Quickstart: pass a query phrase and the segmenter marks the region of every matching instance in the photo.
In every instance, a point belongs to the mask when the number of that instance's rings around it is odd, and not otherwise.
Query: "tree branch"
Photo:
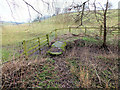
[[[42,14],[38,11],[30,4],[24,0],[23,0],[24,2],[25,3],[29,6],[36,12],[42,16]]]
[[[28,5],[27,6],[30,19],[31,22],[31,16],[30,11]]]
[[[84,1],[83,6],[81,17],[81,26],[82,24],[83,17],[84,13],[85,5],[86,1],[85,3]]]
[[[15,22],[15,18],[14,18],[12,9],[8,1],[9,0],[6,0],[7,3],[9,7],[11,12],[11,15],[13,18]]]
[[[41,0],[42,2],[48,5],[48,11],[49,9],[49,3],[44,1],[45,0]]]

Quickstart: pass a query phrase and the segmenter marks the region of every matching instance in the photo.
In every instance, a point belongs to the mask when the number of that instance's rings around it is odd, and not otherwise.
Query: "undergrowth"
[[[76,40],[71,41],[73,42],[68,42],[66,48],[66,49],[63,55],[57,56],[52,57],[48,55],[43,58],[43,57],[36,58],[35,60],[30,60],[26,61],[26,60],[13,61],[3,65],[2,71],[2,87],[3,89],[14,88],[81,88],[118,88],[118,66],[117,68],[118,62],[118,56],[117,47],[109,46],[108,45],[109,51],[106,51],[103,49],[98,48],[100,47],[99,42],[95,39],[89,39],[86,37]]]

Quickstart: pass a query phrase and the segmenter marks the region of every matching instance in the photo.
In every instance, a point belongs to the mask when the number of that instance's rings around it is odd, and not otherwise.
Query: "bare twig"
[[[107,12],[108,8],[108,0],[107,0],[106,7],[104,13],[104,39],[103,46],[105,49],[106,45],[106,38],[107,34],[106,23],[107,18],[106,17]]]
[[[83,6],[81,17],[81,26],[82,24],[83,18],[85,6],[86,1],[85,3],[84,1]]]
[[[30,11],[28,5],[27,6],[29,14],[30,20],[31,22],[31,16]]]
[[[104,13],[104,11],[105,11],[101,4],[101,3],[98,2],[98,3],[101,7]]]
[[[9,0],[6,0],[7,3],[9,7],[11,12],[11,15],[13,18],[15,22],[15,18],[14,18],[12,9],[8,1]]]
[[[93,67],[97,76],[99,80],[100,86],[101,84],[101,79],[98,73],[97,72],[97,71],[94,65],[91,63],[91,64]]]
[[[36,12],[42,16],[42,14],[38,11],[30,4],[24,0],[23,0],[24,2],[25,3],[29,6]]]
[[[68,9],[72,10],[70,9],[76,9],[77,7],[78,13],[75,19],[73,16],[73,19],[75,20],[75,24],[76,23],[80,21],[82,22],[76,27],[82,26],[80,25],[83,25],[83,19],[85,8],[85,4],[90,1],[88,0],[86,1],[80,5],[77,4],[76,6],[70,6],[72,7]],[[80,9],[82,6],[82,12]],[[73,1],[72,4],[74,3]]]
[[[40,0],[44,3],[47,4],[48,8],[49,11],[49,6],[50,4],[49,3],[44,1],[45,0]]]
[[[96,6],[95,1],[97,0],[95,0],[93,4],[94,6],[94,11],[97,22],[100,23],[96,14]]]

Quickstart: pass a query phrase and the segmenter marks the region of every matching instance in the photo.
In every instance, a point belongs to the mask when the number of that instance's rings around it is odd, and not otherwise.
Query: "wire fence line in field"
[[[48,34],[44,35],[43,36],[34,38],[30,40],[25,40],[14,47],[8,47],[8,49],[12,49],[12,52],[10,53],[13,53],[11,57],[10,56],[9,54],[7,57],[8,58],[4,58],[3,56],[2,60],[3,58],[3,64],[12,60],[16,60],[20,58],[25,58],[27,61],[31,55],[32,57],[32,55],[37,52],[37,54],[41,54],[42,50],[44,50],[43,46],[44,47],[45,46],[49,47],[51,42],[56,39],[60,36],[64,34],[68,34],[69,33],[75,35],[79,35],[81,34],[85,36],[89,35],[92,36],[97,36],[101,38],[103,37],[103,33],[104,31],[102,26],[98,27],[72,27],[64,28],[56,29],[52,31]],[[110,38],[111,35],[117,35],[118,33],[118,27],[107,27],[107,34]]]

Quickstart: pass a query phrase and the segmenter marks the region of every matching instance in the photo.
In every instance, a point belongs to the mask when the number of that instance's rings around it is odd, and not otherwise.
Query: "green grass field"
[[[68,14],[63,14],[63,15],[61,14],[57,16],[55,16],[47,20],[43,21],[40,23],[36,22],[36,23],[29,24],[15,25],[8,25],[2,26],[2,45],[5,46],[3,45],[13,44],[17,42],[20,42],[24,40],[28,40],[41,35],[44,35],[57,28],[64,28],[72,25],[76,25],[71,17],[75,15],[77,13],[72,13]],[[117,24],[118,24],[118,10],[109,10],[108,13],[108,17],[109,15],[107,22],[107,26],[113,26]],[[91,14],[92,13],[94,12],[91,12],[89,17],[90,18],[87,18],[83,20],[84,22],[84,26],[99,26],[98,22],[97,24],[96,22],[94,14]],[[88,19],[92,18],[91,19],[91,20]]]
[[[48,33],[49,33],[55,29],[58,28],[64,28],[68,26],[61,24],[59,24],[51,23],[50,20],[45,20],[47,21],[43,21],[40,23],[36,22],[31,24],[27,24],[15,25],[6,25],[2,26],[2,54],[3,58],[2,56],[3,61],[7,61],[11,59],[12,59],[14,51],[16,53],[18,52],[15,50],[14,49],[15,46],[17,50],[17,48],[19,49],[23,46],[20,44],[19,46],[19,42],[22,42],[24,40],[28,40],[38,37],[40,37],[47,34]]]
[[[55,16],[52,17],[44,21],[31,23],[29,24],[30,23],[18,25],[6,25],[2,26],[2,49],[3,59],[7,60],[10,59],[9,56],[13,56],[12,57],[14,56],[10,54],[14,52],[17,50],[12,50],[15,48],[13,47],[20,48],[21,48],[18,42],[22,42],[24,40],[28,40],[32,39],[36,37],[41,37],[43,35],[47,35],[45,34],[49,33],[54,30],[60,28],[68,28],[68,26],[78,26],[76,25],[80,23],[74,23],[74,20],[71,18],[76,16],[75,15],[78,13],[71,13],[67,14],[62,14]],[[113,26],[117,24],[118,24],[118,10],[110,10],[108,11],[107,26]],[[96,22],[95,17],[95,16],[92,11],[88,14],[89,17],[84,19],[83,22],[84,26],[93,26],[97,27],[101,26]],[[63,33],[63,32],[64,31],[60,32]],[[87,13],[86,11],[85,14]],[[100,10],[99,12],[101,12]],[[88,32],[89,34],[89,31]]]
[[[18,25],[14,25],[13,27],[13,25],[3,26],[2,29],[3,29],[2,32],[3,30],[2,35],[2,45],[4,46],[10,44],[8,45],[14,44],[18,42],[22,42],[24,40],[29,40],[33,38],[38,36],[39,38],[39,36],[44,35],[48,33],[56,28],[61,28],[65,27],[65,26],[58,24],[52,24],[49,22],[46,23],[45,21],[45,23],[43,22],[40,23],[36,23],[30,24],[30,27],[29,24]]]
[[[81,88],[79,87],[86,88],[117,88],[118,86],[118,66],[117,68],[118,60],[118,54],[117,50],[116,45],[119,39],[118,38],[118,32],[115,31],[115,34],[111,33],[107,36],[107,44],[110,50],[111,51],[105,51],[105,49],[101,48],[103,40],[102,41],[103,37],[99,37],[99,29],[93,28],[95,29],[87,29],[86,33],[86,37],[81,35],[85,35],[85,27],[84,29],[78,28],[79,29],[73,28],[71,28],[71,33],[73,34],[68,33],[70,31],[67,29],[62,29],[57,31],[58,36],[57,40],[64,41],[68,44],[67,45],[65,51],[62,55],[54,57],[55,56],[52,57],[45,53],[44,53],[49,49],[45,47],[46,51],[44,51],[41,55],[35,54],[27,60],[24,59],[26,58],[20,58],[16,60],[18,61],[9,62],[5,64],[3,64],[2,71],[2,76],[3,86],[2,84],[3,89],[16,87],[15,88],[50,88],[67,88],[65,87],[72,88]],[[59,28],[67,28],[70,26],[76,26],[80,23],[74,23],[74,21],[71,17],[78,13],[70,13],[68,14],[61,14],[50,18],[46,20],[41,22],[37,22],[18,25],[6,25],[2,26],[2,29],[0,27],[0,31],[2,30],[2,61],[3,63],[13,59],[19,56],[22,49],[23,48],[22,41],[25,40],[27,44],[25,44],[27,49],[32,47],[36,45],[36,41],[38,44],[38,39],[36,40],[37,37],[41,37],[43,38],[41,39],[43,40],[47,38],[42,37],[48,34],[52,31]],[[109,18],[107,18],[107,25],[108,27],[113,26],[118,24],[118,15],[117,10],[109,10],[108,13]],[[95,16],[91,13],[88,15],[89,17],[83,20],[84,26],[89,27],[87,26],[100,27],[100,23],[99,25],[95,20]],[[54,38],[55,36],[55,32],[53,32],[50,37],[50,40]]]

